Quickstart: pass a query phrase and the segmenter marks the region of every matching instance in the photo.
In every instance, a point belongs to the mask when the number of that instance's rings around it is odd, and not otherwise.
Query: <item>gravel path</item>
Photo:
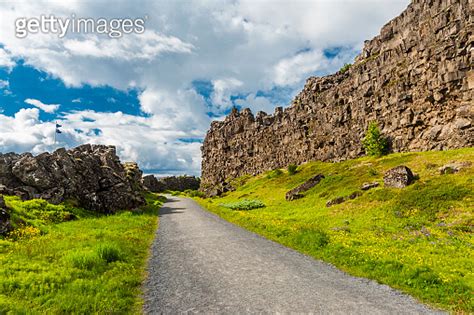
[[[148,270],[149,274],[144,289],[144,313],[151,314],[204,313],[208,314],[287,313],[349,314],[409,314],[434,313],[434,311],[418,303],[414,299],[388,287],[366,279],[352,277],[325,263],[313,259],[233,225],[204,210],[192,200],[170,196],[160,211],[159,229],[152,250]]]

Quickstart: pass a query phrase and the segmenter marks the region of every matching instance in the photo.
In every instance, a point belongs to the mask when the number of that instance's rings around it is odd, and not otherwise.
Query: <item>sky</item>
[[[377,35],[381,27],[404,10],[410,0],[298,0],[108,1],[79,0],[71,1],[0,1],[0,153],[13,152],[51,152],[60,147],[70,148],[85,143],[116,145],[121,161],[136,161],[145,173],[161,175],[184,174],[199,175],[201,160],[200,147],[212,120],[222,120],[233,107],[242,108],[249,107],[254,113],[261,110],[272,114],[276,106],[288,106],[310,76],[322,76],[335,72],[346,63],[351,63],[363,46],[364,41]],[[18,37],[18,19],[39,19],[41,15],[66,19],[90,18],[96,21],[102,18],[109,22],[114,19],[143,19],[144,30],[114,38],[103,32],[70,31],[64,36],[52,31],[30,33],[25,37]],[[55,121],[63,127],[54,142]]]

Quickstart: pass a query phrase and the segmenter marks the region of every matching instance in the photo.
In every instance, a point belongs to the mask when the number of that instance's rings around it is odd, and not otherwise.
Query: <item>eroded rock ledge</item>
[[[18,154],[12,153],[0,154],[0,194],[15,194],[25,199],[40,198],[45,199],[53,203],[58,203],[68,199],[78,200],[79,205],[87,209],[108,213],[114,212],[121,209],[132,209],[145,203],[142,195],[143,187],[141,181],[142,173],[136,163],[121,164],[114,146],[94,145],[86,144],[70,150],[59,149],[52,153],[43,153],[35,157],[31,153]]]
[[[474,146],[473,106],[474,82],[473,58],[473,7],[469,0],[447,1],[433,1],[415,0],[396,18],[385,25],[378,36],[366,42],[362,51],[348,71],[320,78],[312,77],[308,79],[304,88],[289,107],[284,110],[278,106],[272,116],[260,111],[254,116],[249,109],[235,110],[222,122],[213,122],[202,147],[202,177],[201,190],[206,191],[226,190],[230,179],[247,174],[254,175],[270,169],[279,168],[312,160],[335,161],[358,157],[363,154],[361,140],[370,121],[377,121],[384,135],[389,138],[392,152],[436,150]]]

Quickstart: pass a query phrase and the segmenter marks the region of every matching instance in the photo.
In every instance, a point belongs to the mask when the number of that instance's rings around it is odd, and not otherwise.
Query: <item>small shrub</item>
[[[377,176],[378,174],[377,170],[373,168],[370,168],[368,172],[370,176]]]
[[[341,74],[347,72],[350,68],[353,65],[349,63],[345,63],[340,69],[339,71]]]
[[[367,155],[372,156],[380,156],[386,154],[388,151],[388,144],[386,139],[382,136],[380,131],[376,123],[377,122],[370,122],[366,135],[362,141],[363,146]]]
[[[289,166],[288,164],[288,171],[289,175],[293,175],[297,173],[297,168],[298,166],[294,164],[290,164]]]
[[[96,251],[99,257],[108,263],[120,260],[121,256],[121,251],[119,247],[115,244],[109,243],[105,243],[98,246]]]
[[[250,210],[265,207],[265,204],[259,200],[253,200],[243,199],[243,200],[231,203],[223,204],[221,204],[221,206],[234,210]]]
[[[282,170],[278,169],[275,169],[271,171],[267,174],[266,178],[269,179],[275,178],[283,174]]]

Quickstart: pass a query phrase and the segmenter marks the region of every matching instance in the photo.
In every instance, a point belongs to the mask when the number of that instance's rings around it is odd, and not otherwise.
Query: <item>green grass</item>
[[[100,215],[74,207],[70,204],[55,206],[41,200],[21,201],[15,197],[5,197],[8,206],[12,208],[12,217],[16,228],[8,238],[0,239],[0,314],[9,313],[17,314],[72,313],[86,314],[93,313],[139,313],[142,305],[140,287],[145,275],[145,264],[148,253],[157,225],[157,214],[163,200],[151,194],[147,196],[147,205],[135,211],[121,211],[113,216]]]
[[[345,63],[339,70],[340,73],[342,74],[348,71],[352,65],[353,64],[347,63]]]
[[[410,294],[424,302],[451,311],[474,312],[472,294],[474,287],[473,213],[474,209],[474,148],[467,148],[442,152],[402,153],[393,154],[378,158],[368,157],[336,163],[312,162],[299,166],[297,174],[271,171],[252,178],[247,178],[240,187],[222,197],[205,199],[194,198],[203,206],[227,220],[301,252],[326,261],[351,274],[374,279]],[[403,189],[389,189],[383,187],[383,175],[386,170],[402,164],[409,166],[418,177],[415,183]],[[318,173],[326,176],[320,183],[305,193],[304,198],[289,202],[285,200],[285,193]],[[364,193],[360,197],[329,208],[325,206],[327,201],[340,196],[347,196],[359,190],[363,182],[380,181],[380,186]],[[234,211],[221,205],[238,202],[244,198],[261,200],[267,207],[246,211]],[[470,161],[472,165],[455,174],[440,175],[437,168],[452,161]]]

